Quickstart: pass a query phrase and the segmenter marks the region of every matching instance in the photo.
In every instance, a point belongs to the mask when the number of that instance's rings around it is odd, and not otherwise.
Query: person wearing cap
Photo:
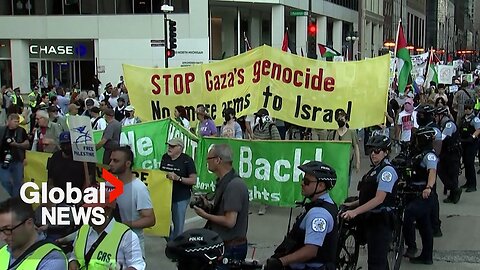
[[[274,123],[269,115],[268,109],[261,108],[255,115],[255,120],[256,124],[253,130],[253,139],[258,140],[281,140],[281,137],[279,133],[278,129]]]
[[[40,101],[40,97],[39,88],[38,86],[34,86],[33,91],[28,95],[29,105],[32,110],[32,113],[35,109],[36,110],[37,105]]]
[[[122,121],[122,126],[134,125],[135,124],[141,123],[141,120],[137,117],[135,117],[135,108],[131,105],[130,105],[125,108],[125,117]]]
[[[302,194],[305,198],[303,202],[304,211],[298,216],[294,225],[283,241],[276,249],[273,256],[268,259],[264,269],[266,270],[289,269],[334,270],[336,260],[338,236],[339,236],[337,220],[338,207],[333,201],[328,192],[336,185],[337,177],[335,170],[330,166],[324,163],[317,161],[312,161],[297,167],[305,174],[301,183]],[[311,201],[306,203],[307,199]]]
[[[0,269],[20,269],[53,270],[66,270],[68,269],[66,256],[59,247],[45,240],[44,234],[39,234],[34,223],[34,213],[32,205],[25,203],[18,197],[13,197],[0,202],[0,240],[7,243],[0,250]]]
[[[56,151],[47,161],[47,175],[49,188],[57,187],[65,191],[67,182],[71,182],[72,186],[83,190],[87,185],[87,183],[92,182],[95,178],[95,163],[88,163],[87,167],[88,171],[86,172],[83,162],[75,161],[73,157],[70,134],[71,133],[67,131],[61,133],[59,136],[60,150]],[[64,169],[68,167],[68,170]]]
[[[125,108],[126,110],[125,100],[122,98],[117,98],[117,105],[118,106],[114,107],[115,119],[120,122],[125,118]],[[113,97],[112,95],[111,99]]]
[[[208,170],[212,172],[217,176],[215,192],[213,203],[211,205],[203,196],[204,203],[211,206],[208,212],[197,206],[193,207],[197,215],[207,220],[206,228],[218,233],[224,242],[225,248],[224,257],[229,259],[242,260],[246,259],[247,249],[247,235],[248,223],[249,201],[249,193],[245,182],[235,171],[232,166],[233,160],[233,155],[231,147],[227,144],[215,144],[210,149],[206,157]],[[225,265],[217,269],[229,269]]]
[[[479,141],[478,139],[480,135],[480,119],[474,113],[473,109],[475,102],[473,99],[465,100],[464,108],[465,114],[461,119],[460,130],[460,138],[462,146],[462,158],[465,169],[465,173],[466,183],[460,187],[462,188],[466,188],[466,192],[472,192],[476,191],[477,181],[476,182],[475,163],[475,157],[477,150]]]
[[[33,133],[34,135],[33,143],[32,147],[32,151],[44,152],[53,153],[60,149],[58,139],[61,132],[63,131],[60,125],[49,120],[49,115],[45,110],[40,110],[36,112],[36,117],[35,119],[38,125],[38,127],[34,129]]]
[[[58,107],[54,106],[49,106],[47,110],[47,111],[49,115],[49,119],[51,122],[59,124],[61,127],[62,131],[68,131],[69,129],[67,124],[67,120],[64,116],[60,115]]]
[[[91,120],[92,128],[95,130],[105,130],[106,126],[107,128],[107,124],[106,120],[99,114],[101,113],[100,108],[96,107],[92,107],[90,110],[91,117],[90,122]]]
[[[73,251],[70,256],[69,261],[69,270],[92,269],[115,269],[142,270],[146,268],[146,264],[143,257],[138,236],[126,225],[116,221],[113,216],[113,212],[116,206],[116,201],[109,202],[109,195],[108,193],[104,195],[107,202],[90,204],[85,204],[81,207],[103,207],[105,221],[102,225],[97,225],[92,222],[83,225],[77,232],[75,238]]]
[[[108,82],[105,87],[104,90],[106,91],[99,96],[99,100],[100,102],[104,100],[108,102],[109,99],[113,89],[111,82]]]
[[[117,203],[122,223],[130,227],[135,232],[139,239],[143,255],[145,258],[145,240],[143,230],[145,228],[153,227],[156,222],[155,215],[152,204],[150,194],[145,184],[137,177],[132,172],[134,157],[133,153],[129,146],[116,147],[112,152],[110,164],[108,164],[111,172],[124,184],[123,188],[123,192],[117,199]]]
[[[197,176],[195,164],[192,158],[183,152],[184,148],[184,143],[182,139],[178,138],[173,138],[167,142],[167,152],[163,155],[161,160],[160,169],[167,172],[167,178],[173,182],[172,201],[171,209],[173,226],[170,232],[169,241],[174,239],[183,232],[187,207],[190,201],[192,186],[196,184],[197,180]]]
[[[196,130],[196,134],[202,137],[216,137],[217,135],[217,130],[214,122],[211,118],[206,107],[202,105],[201,105],[197,107],[196,112],[196,116],[198,120],[197,128]]]
[[[15,105],[16,105],[22,108],[24,107],[24,102],[22,97],[20,93],[20,89],[21,88],[17,87],[13,90],[14,92],[14,93],[11,98],[12,98],[12,104]]]
[[[12,196],[19,196],[22,183],[23,185],[25,150],[29,149],[30,145],[26,131],[19,126],[20,115],[16,114],[10,114],[7,118],[7,124],[4,126],[0,126],[0,181],[5,190]],[[6,157],[10,154],[10,158]]]
[[[113,109],[106,109],[104,112],[105,116],[104,117],[107,123],[107,126],[103,132],[101,140],[97,143],[96,148],[97,150],[103,147],[105,151],[103,157],[103,164],[110,164],[110,156],[114,148],[118,147],[120,143],[120,139],[121,129],[122,128],[121,123],[117,121],[114,117],[114,113]]]

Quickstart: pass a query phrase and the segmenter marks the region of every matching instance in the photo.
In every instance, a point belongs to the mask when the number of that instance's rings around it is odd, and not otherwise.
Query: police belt
[[[224,244],[226,247],[235,246],[247,243],[247,238],[245,237],[235,237],[237,238],[232,238],[234,239],[224,241]]]

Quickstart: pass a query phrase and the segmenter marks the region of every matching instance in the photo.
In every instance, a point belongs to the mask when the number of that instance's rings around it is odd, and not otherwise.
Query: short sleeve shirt
[[[424,156],[420,165],[428,170],[431,169],[436,169],[437,167],[438,159],[436,155],[432,152],[429,152]]]
[[[392,166],[386,165],[380,172],[377,176],[378,185],[377,190],[387,192],[387,193],[391,193],[396,182],[398,180],[398,176],[395,170]]]
[[[457,127],[456,126],[452,121],[447,121],[443,129],[442,134],[443,138],[446,138],[447,136],[451,136],[457,131]]]
[[[107,140],[107,141],[104,146],[105,149],[109,149],[109,150],[113,149],[119,145],[120,141],[121,127],[121,123],[114,119],[109,123],[108,124],[103,133],[102,139],[103,138]]]
[[[173,172],[181,177],[188,177],[192,174],[196,174],[196,170],[195,165],[193,159],[186,154],[182,153],[177,159],[173,160],[171,158],[168,154],[163,154],[160,169],[168,172]],[[172,201],[176,202],[190,199],[191,193],[191,186],[182,183],[178,181],[173,181]]]

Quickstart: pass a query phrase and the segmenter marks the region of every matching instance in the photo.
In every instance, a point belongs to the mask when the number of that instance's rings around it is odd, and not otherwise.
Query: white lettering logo
[[[30,45],[29,50],[30,54],[39,55],[37,54],[52,55],[73,55],[74,53],[74,47],[70,45],[61,45],[53,46],[55,45],[44,46],[34,44]]]

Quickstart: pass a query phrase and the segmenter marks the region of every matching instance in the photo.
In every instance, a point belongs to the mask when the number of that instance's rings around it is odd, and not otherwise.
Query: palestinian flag
[[[430,50],[430,55],[428,64],[427,73],[425,77],[425,85],[430,86],[430,82],[434,81],[437,86],[438,84],[438,75],[436,67],[436,65],[438,62],[438,58],[436,58],[433,52],[433,50]]]
[[[397,35],[396,52],[397,62],[396,69],[398,73],[398,89],[399,93],[403,94],[409,79],[412,68],[412,62],[409,53],[408,49],[406,48],[407,44],[403,30],[403,28],[400,21]]]
[[[282,51],[289,52],[293,54],[297,54],[295,46],[292,40],[290,40],[288,32],[288,28],[287,28],[284,33],[284,37],[282,43]]]
[[[341,54],[332,48],[328,46],[318,43],[318,47],[320,52],[321,57],[324,58],[337,56],[341,56]]]

